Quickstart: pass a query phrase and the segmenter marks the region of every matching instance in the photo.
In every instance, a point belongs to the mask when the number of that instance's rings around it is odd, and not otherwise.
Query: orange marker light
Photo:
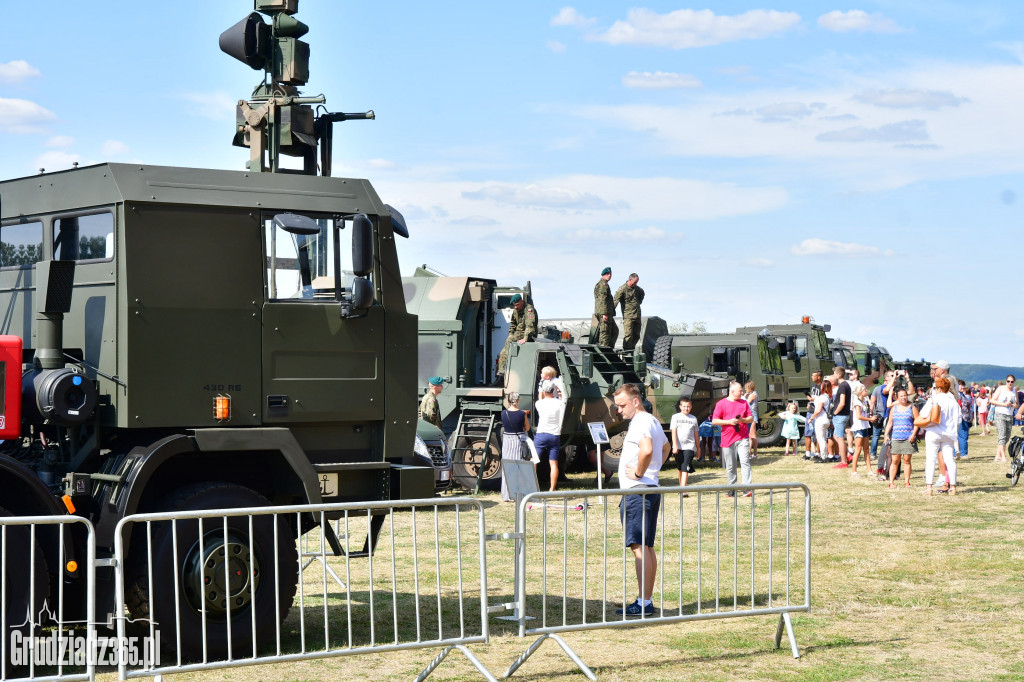
[[[76,510],[75,506],[70,496],[65,494],[62,498],[62,501],[67,509],[69,513],[74,514]]]
[[[804,316],[802,319],[802,323],[807,324],[810,322],[810,317],[808,316]]]
[[[73,560],[67,562],[66,568],[69,573],[74,573],[78,568],[77,562]]]
[[[227,421],[230,417],[230,396],[224,395],[219,395],[214,398],[214,418],[218,421]]]

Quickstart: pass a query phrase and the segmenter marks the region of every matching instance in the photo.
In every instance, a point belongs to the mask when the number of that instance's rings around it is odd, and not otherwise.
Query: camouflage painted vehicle
[[[442,277],[420,267],[412,277],[403,278],[407,307],[419,316],[419,382],[425,390],[427,377],[442,376],[445,386],[438,398],[444,430],[449,436],[455,480],[467,488],[496,487],[500,482],[501,411],[507,404],[508,393],[518,392],[522,410],[532,410],[543,367],[554,366],[566,387],[566,406],[562,431],[563,452],[568,461],[573,459],[590,437],[586,422],[603,421],[613,441],[605,456],[606,463],[616,467],[622,435],[627,425],[618,418],[611,396],[624,382],[642,385],[646,370],[643,354],[636,354],[636,363],[627,362],[611,351],[594,346],[542,339],[510,346],[508,364],[501,383],[497,384],[495,362],[507,337],[508,321],[508,300],[516,292],[529,298],[529,285],[523,288],[497,287],[495,280],[469,277]]]
[[[783,372],[778,339],[755,333],[734,333],[712,334],[668,334],[656,340],[653,363],[679,373],[703,373],[736,380],[741,382],[754,381],[759,398],[757,435],[760,444],[767,447],[776,443],[781,437],[781,422],[773,417],[784,408],[789,398],[788,383]]]
[[[591,344],[590,335],[592,318],[567,318],[563,319],[541,319],[542,335],[554,341],[564,340],[570,340],[575,343]],[[640,339],[637,348],[645,354],[648,359],[652,357],[656,340],[669,333],[668,324],[664,319],[656,316],[642,316],[641,320]],[[616,340],[614,348],[621,351],[623,333]],[[614,319],[620,330],[625,328],[621,316]]]
[[[806,409],[808,393],[812,384],[811,375],[818,370],[825,376],[832,375],[835,365],[826,334],[831,329],[830,325],[819,325],[811,322],[810,318],[805,317],[800,324],[772,324],[755,327],[737,327],[737,333],[755,333],[774,338],[779,341],[783,372],[787,380],[789,392],[788,400],[796,402],[800,407],[801,413]]]

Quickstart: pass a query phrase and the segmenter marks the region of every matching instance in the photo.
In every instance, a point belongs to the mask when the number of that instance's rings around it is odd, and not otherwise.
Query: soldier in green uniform
[[[626,282],[616,291],[613,301],[615,308],[621,305],[622,311],[624,332],[623,351],[634,350],[639,338],[641,323],[641,314],[640,307],[645,295],[644,290],[637,285],[639,277],[636,273],[631,273]]]
[[[441,419],[439,405],[436,397],[443,389],[443,379],[439,376],[433,376],[428,379],[428,386],[419,406],[419,418],[432,424],[441,429]]]
[[[594,313],[591,330],[591,342],[602,346],[613,347],[618,335],[618,328],[614,320],[615,306],[610,288],[608,284],[612,275],[611,267],[607,267],[602,270],[601,277],[594,288]]]
[[[536,311],[532,304],[527,303],[520,294],[515,294],[510,301],[513,311],[510,321],[508,337],[498,360],[498,373],[503,374],[505,369],[510,345],[515,342],[521,344],[535,340],[538,332],[538,319]]]

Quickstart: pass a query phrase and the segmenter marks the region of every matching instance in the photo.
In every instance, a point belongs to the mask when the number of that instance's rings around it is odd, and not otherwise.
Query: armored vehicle
[[[619,419],[611,395],[624,383],[644,384],[645,364],[643,353],[635,355],[635,362],[627,362],[609,349],[589,345],[543,339],[510,346],[506,371],[499,381],[494,364],[504,345],[508,327],[508,301],[514,293],[521,293],[530,301],[529,285],[523,288],[498,287],[495,280],[471,277],[442,277],[422,267],[410,277],[402,278],[408,309],[418,315],[419,335],[419,386],[425,391],[428,376],[441,376],[445,386],[438,397],[443,429],[448,433],[455,480],[466,488],[495,487],[500,483],[501,410],[507,406],[507,396],[513,392],[520,393],[520,409],[532,411],[542,368],[553,366],[566,387],[566,406],[562,428],[563,454],[571,461],[590,437],[586,422],[603,421],[612,439],[611,447],[604,454],[605,464],[615,468],[626,423]]]
[[[663,336],[657,340],[653,360],[654,364],[668,368],[674,372],[700,372],[722,376],[744,383],[754,380],[758,396],[758,415],[757,436],[760,444],[767,447],[776,443],[781,437],[781,422],[774,417],[784,406],[789,397],[788,383],[783,373],[779,342],[776,338],[756,333],[737,333],[718,334],[677,334]]]
[[[809,317],[803,317],[800,324],[771,324],[758,327],[737,327],[737,333],[754,333],[782,340],[780,344],[780,353],[783,371],[787,381],[789,392],[788,400],[797,402],[801,410],[806,408],[808,393],[812,384],[812,374],[818,370],[825,378],[833,373],[835,365],[826,335],[831,329],[830,325],[820,325],[813,323]]]
[[[431,469],[389,464],[407,455],[415,436],[416,319],[404,307],[395,240],[409,235],[403,216],[383,203],[367,180],[330,177],[332,122],[371,115],[315,113],[295,87],[306,83],[309,46],[298,39],[307,28],[293,17],[298,0],[256,0],[255,7],[274,21],[268,25],[256,11],[220,37],[223,50],[267,74],[250,99],[240,101],[236,143],[251,148],[248,172],[109,163],[0,182],[0,300],[4,353],[0,472],[4,515],[82,515],[95,524],[100,557],[113,551],[115,524],[127,514],[429,496],[435,487]],[[298,573],[294,523],[264,517],[248,527],[241,518],[226,532],[207,534],[202,558],[196,524],[155,525],[151,549],[155,557],[180,556],[182,567],[161,561],[147,574],[147,545],[127,537],[127,592],[132,619],[149,618],[149,595],[163,606],[176,593],[190,596],[158,617],[166,633],[180,630],[183,657],[224,655],[230,641],[237,649],[264,642],[290,607]],[[6,547],[7,623],[64,589],[65,620],[84,619],[83,573],[61,562],[42,528],[38,543],[22,555]],[[239,576],[260,573],[259,587],[220,595],[203,589],[205,560],[223,567],[226,544],[237,549]],[[112,614],[110,571],[99,572],[97,615]],[[283,152],[304,158],[304,172],[276,173]],[[68,536],[65,558],[85,559],[81,538]],[[27,573],[29,555],[38,555],[34,576]],[[337,538],[325,527],[332,549],[341,552]],[[28,605],[31,582],[37,603]]]

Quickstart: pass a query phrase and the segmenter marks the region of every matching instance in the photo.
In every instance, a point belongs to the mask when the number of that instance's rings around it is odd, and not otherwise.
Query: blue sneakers
[[[642,607],[639,602],[633,602],[624,609],[616,609],[616,615],[623,615],[624,612],[626,616],[654,616],[655,610],[653,603],[646,606],[647,607]]]

